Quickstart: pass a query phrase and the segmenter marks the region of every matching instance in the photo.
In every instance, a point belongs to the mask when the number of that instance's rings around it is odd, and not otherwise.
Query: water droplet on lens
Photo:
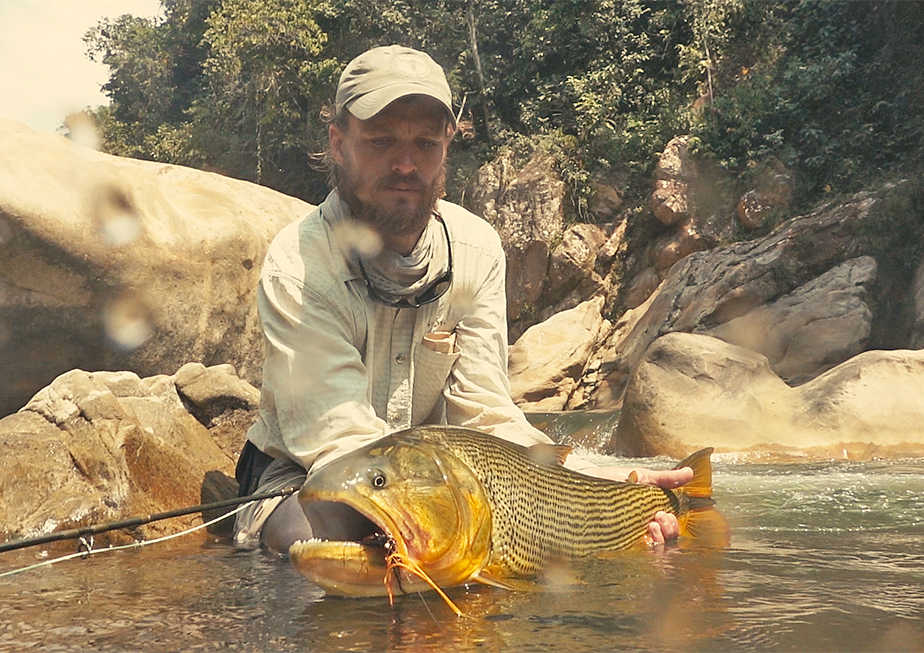
[[[65,119],[64,126],[68,130],[67,137],[75,143],[94,150],[98,150],[100,146],[100,140],[98,131],[94,120],[92,116],[85,112],[77,112],[68,115]]]
[[[97,201],[95,211],[100,239],[107,245],[114,246],[124,246],[139,238],[142,233],[142,225],[137,211],[128,195],[120,189],[113,187],[107,187],[97,192]]]
[[[120,297],[108,303],[103,309],[103,323],[106,334],[113,346],[119,350],[128,351],[139,347],[150,338],[153,333],[153,329],[149,313],[143,302],[133,297]]]
[[[9,223],[4,219],[0,216],[0,245],[2,245],[11,239],[13,235],[13,230]]]

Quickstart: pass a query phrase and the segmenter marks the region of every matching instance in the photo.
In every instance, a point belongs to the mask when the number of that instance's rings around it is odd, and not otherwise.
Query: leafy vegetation
[[[829,192],[851,192],[887,176],[920,172],[924,146],[924,3],[736,0],[430,0],[163,0],[164,17],[155,21],[124,16],[102,22],[86,36],[90,55],[110,66],[109,105],[96,111],[106,149],[113,153],[216,170],[317,202],[325,193],[325,176],[312,168],[310,154],[325,148],[325,132],[317,116],[323,104],[331,99],[340,70],[353,57],[373,45],[401,43],[430,52],[446,69],[455,95],[476,124],[476,138],[457,142],[450,191],[457,197],[469,175],[504,147],[541,147],[554,154],[575,192],[579,214],[586,203],[586,181],[593,172],[618,172],[630,181],[627,193],[640,199],[649,193],[651,171],[664,144],[676,134],[691,133],[697,150],[742,183],[769,161],[783,163],[798,179],[797,206],[810,204]]]

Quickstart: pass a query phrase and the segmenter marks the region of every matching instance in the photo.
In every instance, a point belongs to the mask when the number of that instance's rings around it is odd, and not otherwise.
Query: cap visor
[[[415,95],[420,95],[430,97],[445,109],[454,127],[455,125],[455,117],[450,106],[429,87],[420,84],[410,83],[401,83],[374,90],[361,96],[346,106],[352,115],[361,120],[367,120],[373,117],[393,102],[404,97]]]

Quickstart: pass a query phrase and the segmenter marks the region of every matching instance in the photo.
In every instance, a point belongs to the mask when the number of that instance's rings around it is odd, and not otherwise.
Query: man
[[[259,421],[252,427],[238,469],[242,495],[279,489],[303,481],[307,471],[395,430],[424,423],[444,423],[473,427],[525,445],[551,441],[530,425],[510,397],[506,373],[507,341],[504,256],[498,235],[486,222],[456,205],[442,201],[447,149],[457,128],[448,84],[441,68],[427,55],[398,45],[372,49],[348,64],[341,77],[328,131],[334,190],[316,210],[280,231],[268,251],[258,288],[259,309],[267,346]],[[293,496],[256,503],[238,516],[235,539],[240,545],[262,544],[284,554],[292,541],[326,533],[337,516],[313,515],[311,524]],[[674,488],[692,478],[692,469],[674,471],[637,470],[641,481]],[[677,520],[663,512],[650,524],[650,537],[655,544],[677,535]],[[585,473],[624,480],[627,470],[595,467],[575,456],[566,464]]]

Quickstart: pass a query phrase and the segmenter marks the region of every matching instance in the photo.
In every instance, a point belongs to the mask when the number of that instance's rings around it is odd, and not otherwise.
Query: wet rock
[[[257,392],[240,380],[229,366],[208,367],[184,367],[182,375],[141,377],[131,372],[88,372],[75,369],[58,377],[16,413],[0,420],[0,442],[5,455],[0,458],[0,539],[20,538],[94,523],[103,523],[195,505],[205,499],[224,498],[235,489],[232,477],[238,452],[216,442],[228,434],[212,433],[189,411],[177,387],[182,386],[200,400],[239,393],[244,406]],[[112,541],[130,541],[131,537],[150,538],[201,523],[198,514],[137,527],[131,534],[115,533],[105,537]],[[201,392],[208,377],[228,390]],[[222,421],[216,413],[211,421]]]
[[[193,169],[105,155],[56,135],[35,132],[18,123],[0,119],[0,222],[0,367],[5,373],[0,389],[0,416],[21,408],[31,396],[67,370],[131,370],[142,376],[174,373],[186,360],[233,364],[244,379],[257,383],[262,369],[263,343],[255,306],[256,282],[269,241],[283,225],[309,211],[312,206],[264,187]]]
[[[786,453],[794,455],[858,459],[920,455],[924,450],[924,366],[924,351],[868,351],[853,357],[804,385],[792,388],[772,372],[765,356],[705,335],[673,333],[661,337],[651,346],[629,382],[617,433],[606,450],[623,455],[663,455],[681,457],[709,445],[719,452]]]

